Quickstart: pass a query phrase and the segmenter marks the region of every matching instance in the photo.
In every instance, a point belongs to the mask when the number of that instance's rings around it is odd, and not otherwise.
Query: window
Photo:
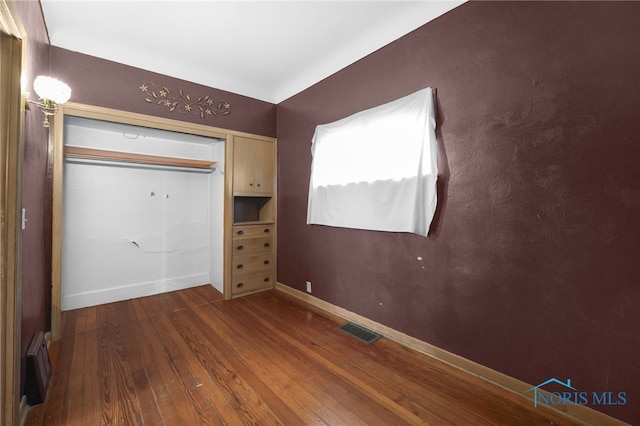
[[[332,123],[317,126],[312,142],[312,163],[307,218],[307,223],[332,226],[395,232],[410,232],[426,236],[436,207],[437,149],[433,95],[431,88],[427,88],[397,100],[353,115]]]

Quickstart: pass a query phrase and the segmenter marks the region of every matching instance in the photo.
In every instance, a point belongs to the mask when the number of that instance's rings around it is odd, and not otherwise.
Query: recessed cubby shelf
[[[274,219],[273,214],[273,202],[272,197],[240,196],[234,196],[233,217],[234,224],[272,223]]]

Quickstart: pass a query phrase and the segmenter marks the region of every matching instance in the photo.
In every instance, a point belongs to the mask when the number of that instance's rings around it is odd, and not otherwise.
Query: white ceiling
[[[224,1],[108,0],[40,0],[52,45],[277,104],[459,5],[463,0],[438,1]]]

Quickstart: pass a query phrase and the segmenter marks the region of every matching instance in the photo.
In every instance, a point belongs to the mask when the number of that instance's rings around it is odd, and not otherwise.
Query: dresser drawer
[[[233,250],[232,252],[235,259],[235,255],[236,256],[252,254],[273,252],[273,237],[255,237],[257,238],[243,239],[233,239]]]
[[[234,276],[246,275],[266,270],[272,270],[274,266],[273,261],[273,255],[269,253],[249,256],[234,256],[232,263],[232,272]]]
[[[244,237],[254,237],[261,236],[272,235],[274,231],[273,225],[243,225],[239,226],[233,226],[233,238]]]
[[[247,276],[235,277],[232,280],[232,294],[237,294],[245,292],[271,288],[273,287],[273,271],[266,271],[264,272]]]

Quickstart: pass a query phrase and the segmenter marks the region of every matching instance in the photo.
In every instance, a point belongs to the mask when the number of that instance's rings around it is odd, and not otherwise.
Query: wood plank
[[[543,407],[534,408],[530,401],[385,338],[367,345],[338,331],[335,318],[327,318],[271,291],[228,301],[208,285],[189,289],[64,313],[62,318],[65,338],[51,346],[54,377],[45,403],[30,412],[26,424],[70,425],[79,424],[209,425],[226,424],[321,424],[329,425],[406,424],[471,424],[475,425],[548,424],[574,425],[580,423]]]
[[[56,362],[53,368],[52,377],[50,381],[50,388],[45,402],[46,406],[45,424],[50,425],[61,425],[65,424],[66,418],[66,413],[69,408],[65,398],[68,393],[68,386],[70,379],[70,373],[72,365],[73,355],[75,340],[72,336],[60,340],[56,358]]]
[[[45,406],[41,404],[30,408],[27,416],[27,420],[25,421],[24,426],[41,426],[45,424]]]
[[[106,320],[105,326],[101,326],[99,331],[101,350],[99,362],[103,375],[103,389],[106,397],[102,400],[110,403],[104,405],[103,415],[110,422],[115,422],[130,425],[142,424],[139,404],[134,389],[130,366],[121,330],[122,325],[130,322],[126,309],[123,309],[123,303],[112,303],[103,306],[102,311]]]
[[[72,336],[76,334],[76,322],[78,315],[81,315],[82,311],[80,310],[72,310],[64,313],[61,320],[61,336],[64,337]]]
[[[113,424],[118,421],[119,416],[115,392],[116,389],[111,368],[111,352],[109,346],[108,332],[107,327],[100,327],[97,333],[98,353],[98,374],[94,379],[99,380],[99,397],[98,399],[101,403],[101,407],[100,420],[101,424]]]
[[[211,302],[222,299],[222,295],[216,290],[210,286],[200,286],[198,287],[188,288],[177,293],[177,295],[184,303],[186,307],[193,308],[202,305],[209,305]],[[210,287],[212,291],[200,290],[205,288]]]
[[[299,417],[258,376],[227,344],[208,345],[204,342],[208,340],[225,342],[217,332],[217,327],[211,327],[199,321],[193,310],[174,312],[171,317],[173,324],[180,332],[184,340],[189,346],[209,375],[217,380],[217,385],[226,391],[228,399],[241,400],[244,404],[234,407],[238,412],[242,413],[244,422],[264,424],[273,424],[281,422],[285,424],[299,424],[303,423]]]
[[[337,376],[343,381],[350,384],[358,391],[365,394],[377,404],[397,416],[391,423],[425,424],[426,421],[407,409],[396,404],[393,399],[396,395],[382,389],[363,379],[360,375],[356,374],[345,365],[336,364],[335,359],[328,357],[326,353],[321,353],[317,352],[318,348],[316,345],[313,351],[308,350],[308,346],[315,343],[296,332],[293,328],[290,328],[287,333],[280,333],[280,337],[288,343],[295,349],[305,353],[309,360],[330,371]],[[274,333],[278,332],[279,328],[284,323],[280,322],[277,326],[269,321],[263,321],[262,325]],[[245,314],[252,317],[257,320],[260,319],[254,313],[255,311],[249,308],[245,308]],[[274,315],[270,320],[278,316]]]
[[[65,145],[64,148],[64,155],[73,158],[80,158],[94,160],[111,161],[133,163],[155,165],[161,165],[182,167],[204,169],[211,169],[217,162],[213,161],[174,157],[152,155],[99,149]]]
[[[193,424],[205,425],[222,423],[221,410],[226,415],[233,419],[237,418],[236,413],[229,409],[229,405],[224,394],[210,379],[202,370],[201,366],[195,357],[188,355],[190,351],[185,348],[180,336],[165,313],[160,313],[153,319],[158,331],[162,329],[162,346],[175,372],[179,378],[189,398],[196,420]],[[239,417],[236,421],[240,421]]]
[[[238,299],[238,304],[228,303],[215,305],[237,321],[244,321],[249,328],[248,335],[253,337],[261,333],[277,342],[278,347],[277,356],[282,357],[286,356],[292,366],[290,370],[300,370],[305,372],[307,376],[307,383],[319,383],[322,395],[330,395],[336,398],[342,405],[345,411],[351,412],[368,424],[400,424],[407,423],[385,405],[380,405],[371,394],[342,376],[348,372],[339,367],[333,368],[330,363],[318,356],[315,352],[317,348],[312,342],[306,346],[302,343],[305,339],[297,341],[295,336],[291,336],[276,327],[271,327],[267,319],[254,314],[256,308],[250,308],[245,305],[251,298]],[[414,418],[414,424],[422,424],[423,420]]]
[[[411,379],[414,375],[413,370],[410,374],[396,370],[394,364],[381,364],[372,359],[372,354],[376,354],[377,343],[371,346],[337,331],[336,325],[316,315],[309,315],[304,311],[291,306],[292,310],[286,308],[288,303],[277,298],[254,298],[251,302],[255,311],[269,316],[269,321],[273,322],[285,332],[307,338],[314,342],[317,352],[335,364],[349,366],[351,372],[362,380],[379,389],[405,409],[417,414],[422,418],[431,418],[436,421],[443,421],[434,412],[434,408],[445,409],[454,408],[456,399],[448,399],[433,391],[433,384],[438,382],[434,376],[428,379],[432,386],[426,387],[414,383]],[[461,406],[446,416],[457,423],[487,424],[484,420],[464,411]],[[421,400],[430,402],[428,408],[421,403]],[[441,387],[451,386],[453,383],[443,383]],[[285,305],[275,310],[275,305]],[[288,315],[276,314],[285,311]]]
[[[166,313],[181,309],[187,309],[188,307],[184,300],[177,295],[177,292],[170,292],[142,298],[140,299],[148,317],[151,318],[155,317],[158,313]]]
[[[83,416],[84,404],[80,405],[77,410],[72,408],[77,400],[82,399],[83,393],[83,379],[85,363],[85,349],[84,340],[86,340],[86,334],[82,334],[74,337],[74,349],[72,354],[71,367],[74,374],[70,374],[67,390],[65,397],[65,424],[72,426],[80,426],[84,424]]]
[[[79,375],[83,377],[83,385],[81,399],[81,407],[77,407],[78,411],[82,408],[83,417],[82,419],[85,425],[94,424],[100,424],[100,418],[102,405],[99,396],[99,381],[92,378],[99,378],[98,353],[98,333],[95,327],[95,321],[93,323],[89,322],[87,326],[92,329],[79,337],[80,341],[84,341],[84,362],[82,371]],[[96,320],[95,319],[96,309],[87,309],[87,318]],[[73,408],[74,401],[71,402]]]
[[[147,311],[143,305],[150,302],[150,298],[143,298],[132,301],[134,310],[143,334],[137,334],[145,336],[144,345],[140,345],[141,358],[150,383],[153,387],[156,399],[165,425],[194,424],[199,424],[202,414],[196,410],[193,403],[194,399],[192,392],[187,386],[188,382],[179,375],[179,369],[174,365],[174,361],[165,350],[164,343],[167,339],[165,332],[162,328],[158,329],[155,320],[155,315],[151,320],[147,316]],[[214,418],[219,417],[216,411]]]
[[[154,401],[161,421],[167,424],[177,424],[180,420],[176,415],[179,411],[176,403],[180,401],[178,392],[173,392],[173,397],[169,386],[160,370],[163,358],[155,355],[153,348],[158,342],[155,330],[139,301],[139,299],[131,302],[136,319],[126,328],[125,341],[128,347],[136,346],[139,359],[136,361],[136,365],[143,370],[146,377],[146,383]],[[140,389],[144,384],[134,378],[134,382],[139,399],[150,397],[143,394],[147,391]],[[145,408],[143,408],[143,416],[146,424],[154,424],[155,420],[146,420],[152,415],[145,415]],[[145,336],[144,343],[140,344],[140,336]],[[168,376],[173,377],[170,371]]]
[[[146,425],[163,425],[163,420],[156,399],[154,388],[147,373],[147,370],[143,360],[142,352],[145,344],[140,344],[140,336],[146,335],[139,321],[130,321],[123,327],[120,330],[122,334],[123,345],[126,350],[126,354],[130,369],[133,388],[139,404],[142,423]],[[132,303],[127,303],[126,306],[132,307]],[[149,323],[143,322],[146,326]]]
[[[534,418],[529,416],[531,403],[527,400],[478,378],[470,376],[461,370],[434,360],[387,339],[381,339],[372,345],[368,345],[337,332],[335,328],[336,323],[328,322],[318,315],[310,315],[300,306],[288,300],[284,300],[278,297],[265,295],[265,297],[250,299],[254,312],[264,311],[270,315],[270,320],[289,333],[302,333],[313,337],[318,347],[326,348],[328,354],[349,353],[343,343],[332,343],[332,339],[345,340],[353,347],[358,348],[347,360],[356,368],[365,372],[373,372],[380,378],[386,375],[385,386],[394,384],[393,375],[407,377],[408,381],[403,380],[400,388],[409,391],[411,396],[428,402],[431,408],[440,405],[440,409],[454,408],[448,418],[452,420],[451,414],[460,415],[467,418],[457,420],[465,422],[499,424],[506,422],[510,424],[535,424],[537,417],[542,423],[573,424],[566,416],[544,407],[538,408]],[[290,319],[274,314],[288,305],[292,306],[289,313],[295,314]],[[497,398],[504,400],[500,406],[491,403]],[[473,400],[468,400],[469,393],[478,393]],[[476,417],[479,412],[483,414],[483,420]],[[288,329],[294,323],[296,328]],[[423,383],[429,383],[429,387],[425,387]],[[278,304],[283,308],[274,308]],[[457,404],[461,400],[465,404]]]
[[[282,347],[275,341],[253,327],[254,323],[229,318],[221,313],[216,309],[208,309],[201,307],[193,312],[206,324],[215,324],[215,328],[221,339],[229,344],[245,363],[265,382],[270,382],[279,395],[287,401],[292,410],[307,424],[316,423],[310,413],[325,423],[332,424],[365,425],[364,421],[349,411],[337,400],[321,386],[321,380],[313,380],[323,378],[316,370],[311,370],[305,361],[296,358],[287,353],[283,354]],[[251,339],[237,337],[249,335]]]
[[[364,382],[376,388],[401,407],[425,419],[439,423],[452,420],[455,424],[493,424],[465,411],[460,407],[456,407],[456,399],[448,399],[431,390],[431,386],[427,387],[416,385],[410,379],[411,375],[401,374],[393,369],[394,365],[381,365],[370,359],[370,353],[374,351],[371,346],[337,331],[335,325],[317,316],[308,316],[302,311],[278,309],[277,313],[286,312],[286,316],[279,314],[276,319],[269,313],[274,312],[274,304],[278,304],[280,300],[265,300],[256,298],[252,300],[254,311],[269,316],[269,321],[275,321],[283,332],[298,335],[301,339],[306,338],[314,342],[316,352],[338,366],[344,366],[354,375]],[[437,413],[441,411],[451,411],[444,420]],[[428,407],[421,401],[429,401]]]
[[[245,377],[241,376],[231,363],[229,358],[222,356],[218,350],[217,345],[202,346],[187,327],[174,312],[165,327],[172,327],[182,337],[173,341],[183,354],[190,354],[188,361],[198,374],[198,382],[204,385],[205,381],[203,375],[208,379],[206,383],[210,383],[208,389],[215,389],[216,393],[223,397],[218,399],[218,406],[231,410],[239,417],[238,421],[243,424],[280,424],[279,420],[253,389]]]

